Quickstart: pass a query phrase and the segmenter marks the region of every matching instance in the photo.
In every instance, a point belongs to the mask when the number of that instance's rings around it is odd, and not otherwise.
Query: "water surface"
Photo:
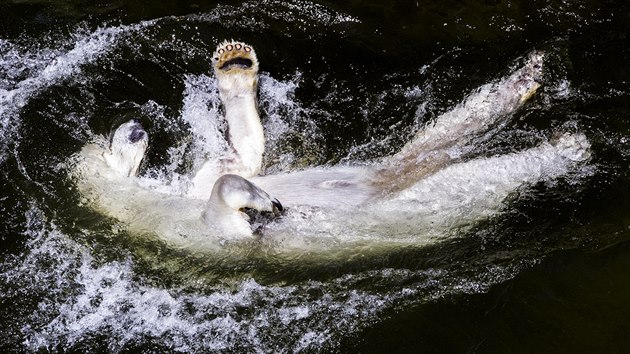
[[[326,2],[288,1],[161,2],[120,0],[85,3],[76,1],[7,1],[0,3],[0,215],[0,328],[0,347],[5,351],[85,351],[206,352],[210,351],[311,352],[623,352],[628,345],[630,238],[628,159],[630,155],[630,6],[624,1],[474,1],[421,2],[359,1]],[[462,100],[474,88],[505,75],[527,52],[536,49],[548,52],[548,67],[540,93],[490,138],[481,141],[464,157],[472,159],[522,150],[553,138],[560,131],[584,131],[592,145],[592,161],[568,176],[519,190],[505,205],[503,212],[449,239],[422,247],[401,247],[382,252],[355,252],[346,260],[300,262],[275,259],[256,247],[235,261],[228,252],[219,260],[171,248],[154,240],[136,238],[115,221],[84,207],[68,174],[68,159],[96,134],[105,134],[129,118],[140,118],[152,138],[143,174],[175,183],[194,161],[191,151],[212,153],[217,143],[191,144],[201,127],[190,123],[199,117],[220,118],[220,104],[209,60],[217,42],[234,37],[255,46],[261,63],[260,106],[269,141],[264,169],[269,173],[329,164],[370,161],[397,151],[417,130]]]

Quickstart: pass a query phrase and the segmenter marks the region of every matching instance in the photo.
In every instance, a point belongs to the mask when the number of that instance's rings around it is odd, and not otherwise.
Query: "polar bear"
[[[298,248],[317,243],[324,248],[343,242],[358,241],[347,235],[354,232],[371,238],[392,225],[398,227],[410,221],[410,227],[420,227],[417,220],[429,230],[454,227],[489,215],[499,210],[504,199],[520,186],[563,175],[589,157],[590,144],[582,133],[565,134],[552,143],[544,143],[526,151],[457,163],[457,152],[477,137],[503,122],[532,96],[540,86],[544,53],[532,52],[521,67],[498,81],[481,86],[455,107],[418,132],[399,152],[373,165],[357,166],[318,167],[272,175],[260,175],[265,142],[257,105],[258,60],[252,46],[238,41],[223,41],[215,50],[212,61],[227,122],[230,147],[224,159],[206,161],[192,178],[192,185],[184,195],[165,194],[141,186],[135,178],[148,144],[148,136],[137,121],[130,121],[117,128],[110,143],[103,138],[85,146],[79,154],[75,175],[79,189],[91,206],[125,223],[131,231],[156,234],[164,240],[178,245],[211,248],[220,246],[222,240],[249,239],[253,233],[248,216],[242,211],[247,208],[279,215],[285,207],[296,212],[270,224],[265,231],[265,237]],[[302,234],[309,241],[290,239],[295,232]],[[326,238],[333,234],[338,236],[332,244]],[[342,224],[350,227],[334,229]]]

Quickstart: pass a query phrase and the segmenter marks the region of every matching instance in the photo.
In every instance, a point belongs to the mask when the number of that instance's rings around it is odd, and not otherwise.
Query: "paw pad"
[[[218,45],[215,51],[212,59],[215,70],[219,70],[223,72],[228,72],[233,70],[258,72],[258,63],[255,52],[252,47],[244,43],[231,40],[229,41],[225,41]]]

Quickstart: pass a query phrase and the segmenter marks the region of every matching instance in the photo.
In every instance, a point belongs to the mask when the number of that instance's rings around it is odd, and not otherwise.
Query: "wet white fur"
[[[164,240],[180,247],[216,249],[224,238],[249,238],[252,234],[246,215],[239,210],[245,207],[274,212],[273,198],[278,198],[290,211],[282,219],[267,226],[262,241],[269,242],[279,249],[325,249],[329,251],[343,244],[351,244],[400,242],[398,235],[403,235],[404,242],[417,244],[427,241],[426,235],[445,235],[444,230],[453,229],[497,212],[507,196],[521,186],[566,174],[576,163],[589,157],[589,144],[583,134],[566,134],[553,143],[545,143],[526,151],[454,164],[452,153],[503,120],[531,96],[538,86],[542,55],[535,52],[524,66],[502,80],[480,87],[463,102],[420,131],[400,152],[384,160],[378,166],[317,168],[268,176],[255,176],[261,167],[264,139],[256,105],[256,77],[258,64],[253,49],[249,54],[255,64],[252,68],[223,72],[215,67],[233,149],[231,158],[224,161],[208,161],[193,179],[194,185],[186,196],[175,196],[156,192],[139,185],[133,176],[147,143],[123,147],[113,146],[112,151],[123,152],[108,155],[108,148],[101,142],[87,145],[80,153],[76,176],[80,190],[93,207],[124,222],[134,232],[156,234]],[[116,131],[112,145],[125,144],[117,135],[124,136],[128,127],[124,125]],[[219,49],[238,42],[224,42]]]
[[[148,135],[142,130],[142,137],[138,142],[133,144],[129,143],[129,137],[133,132],[134,129],[142,129],[138,124],[132,120],[121,125],[114,133],[111,139],[108,151],[103,152],[103,157],[111,169],[113,169],[118,175],[129,177],[137,175],[139,166],[144,156],[148,143]]]
[[[540,85],[536,80],[542,75],[543,53],[532,52],[524,66],[501,80],[481,86],[454,108],[438,117],[435,121],[419,131],[413,139],[403,147],[399,153],[385,159],[378,166],[360,167],[343,166],[328,168],[314,168],[303,171],[273,175],[252,177],[252,181],[287,205],[307,205],[334,208],[354,207],[361,204],[397,197],[396,192],[411,186],[425,177],[451,164],[466,143],[506,119],[532,95]]]
[[[83,202],[106,214],[123,222],[126,228],[133,232],[150,234],[157,233],[179,245],[194,245],[198,248],[205,248],[216,244],[217,238],[208,239],[209,235],[228,239],[252,234],[247,215],[241,212],[241,208],[251,208],[262,211],[278,212],[268,194],[240,176],[225,174],[216,180],[207,201],[155,192],[140,185],[135,177],[148,145],[148,135],[141,129],[141,139],[132,142],[131,136],[141,128],[139,124],[132,120],[121,125],[115,130],[110,141],[103,137],[97,137],[94,142],[84,146],[76,158],[73,175],[84,198]]]

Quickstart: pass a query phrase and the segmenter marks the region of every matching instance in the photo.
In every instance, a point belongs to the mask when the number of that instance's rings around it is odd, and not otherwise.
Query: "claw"
[[[233,72],[247,72],[255,74],[258,70],[258,63],[255,52],[252,47],[241,42],[231,40],[229,41],[225,41],[219,44],[212,58],[214,69],[224,73]]]
[[[272,200],[273,208],[273,212],[276,216],[281,215],[284,210],[284,208],[280,202],[279,201],[279,200],[274,198],[274,200]]]

